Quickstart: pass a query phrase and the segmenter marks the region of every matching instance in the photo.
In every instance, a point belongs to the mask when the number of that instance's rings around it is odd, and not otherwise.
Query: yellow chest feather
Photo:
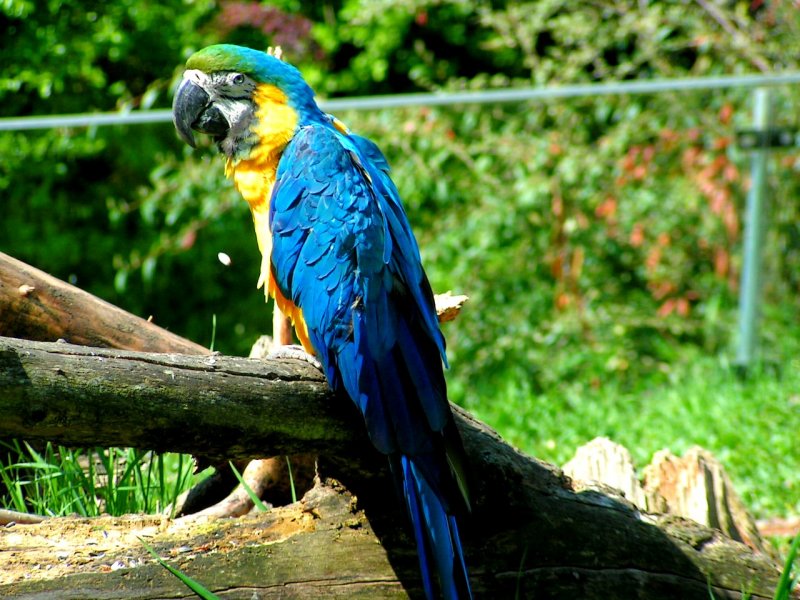
[[[269,222],[269,204],[276,177],[277,166],[283,151],[294,134],[297,123],[297,114],[287,103],[287,97],[275,87],[261,84],[255,91],[254,98],[257,108],[255,115],[256,121],[252,130],[259,140],[246,159],[229,159],[226,164],[225,172],[228,177],[232,178],[235,186],[249,204],[253,218],[257,240],[262,259],[258,287],[263,287],[266,295],[274,298],[280,309],[293,321],[300,340],[310,353],[311,349],[305,324],[299,309],[281,295],[271,275],[270,263],[272,244]]]
[[[254,101],[257,107],[255,114],[255,123],[251,131],[258,140],[246,159],[229,159],[226,168],[226,175],[232,177],[237,188],[253,210],[263,203],[268,203],[274,182],[278,162],[283,151],[293,135],[297,124],[297,113],[288,105],[286,97],[277,87],[261,84],[254,93]]]
[[[235,186],[249,204],[253,217],[259,248],[262,254],[262,271],[259,280],[259,287],[267,281],[269,276],[269,260],[271,249],[271,240],[268,220],[270,199],[275,180],[278,163],[284,149],[293,135],[297,122],[297,116],[294,110],[288,105],[286,96],[274,86],[261,84],[255,91],[254,98],[257,107],[253,132],[259,141],[252,149],[248,157],[244,159],[229,159],[226,165],[226,175],[232,178]]]

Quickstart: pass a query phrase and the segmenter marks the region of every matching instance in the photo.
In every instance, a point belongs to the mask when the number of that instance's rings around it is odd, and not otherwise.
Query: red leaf
[[[179,247],[184,250],[187,250],[193,247],[197,237],[197,233],[195,229],[189,229],[184,235],[181,239],[179,243]]]
[[[674,311],[676,306],[676,302],[674,298],[670,298],[665,301],[659,308],[657,312],[657,316],[664,318],[670,315]]]

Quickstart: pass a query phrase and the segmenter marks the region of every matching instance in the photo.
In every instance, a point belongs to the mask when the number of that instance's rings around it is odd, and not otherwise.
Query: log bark
[[[0,435],[47,439],[68,445],[114,445],[196,453],[219,458],[245,458],[313,451],[321,454],[319,469],[322,478],[336,483],[316,488],[295,513],[282,512],[295,505],[257,517],[255,528],[265,531],[263,542],[252,547],[227,536],[228,520],[207,527],[207,537],[169,537],[170,526],[152,536],[162,552],[182,539],[189,548],[215,548],[194,560],[178,561],[179,567],[228,598],[317,597],[418,598],[421,592],[413,543],[407,534],[404,514],[386,477],[385,462],[369,445],[358,417],[348,402],[331,394],[320,374],[306,363],[258,361],[218,356],[198,357],[147,354],[5,339],[0,339]],[[772,597],[779,569],[767,558],[717,532],[684,519],[645,514],[609,488],[588,486],[571,480],[558,469],[525,456],[504,443],[496,434],[461,410],[455,412],[469,460],[474,512],[461,519],[466,553],[476,598],[609,598],[740,598],[744,589],[755,599]],[[144,552],[124,550],[134,558],[117,571],[79,574],[83,558],[74,562],[74,570],[49,580],[47,568],[29,572],[41,580],[9,583],[0,587],[1,597],[38,598],[152,598],[175,597],[162,586],[169,578],[143,560]],[[13,527],[0,533],[0,574],[26,553],[8,540]],[[15,527],[46,528],[48,523]],[[65,593],[73,583],[78,591]]]
[[[296,453],[304,449],[327,450],[332,442],[345,442],[355,428],[321,399],[329,396],[323,376],[300,361],[264,361],[232,357],[142,353],[112,349],[89,348],[65,343],[50,343],[0,338],[0,432],[0,437],[49,440],[55,443],[76,446],[123,446],[198,454],[212,459],[253,458]],[[328,413],[320,422],[308,421],[307,402]]]
[[[0,335],[40,341],[54,341],[62,339],[74,344],[97,347],[116,348],[154,352],[173,352],[187,354],[210,354],[208,349],[159,327],[31,266],[0,252]]]

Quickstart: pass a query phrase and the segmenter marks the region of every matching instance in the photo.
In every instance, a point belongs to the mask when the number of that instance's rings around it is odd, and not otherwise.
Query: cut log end
[[[597,438],[578,449],[574,457],[564,467],[565,473],[578,480],[599,482],[621,492],[623,496],[644,512],[682,517],[720,531],[732,539],[743,543],[757,551],[777,559],[775,549],[762,538],[755,521],[739,497],[722,464],[709,452],[699,447],[690,448],[681,458],[666,450],[657,451],[649,465],[644,468],[641,481],[628,450],[606,438]]]

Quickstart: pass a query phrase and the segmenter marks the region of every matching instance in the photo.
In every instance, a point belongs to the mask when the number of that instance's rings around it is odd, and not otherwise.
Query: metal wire
[[[740,87],[750,88],[800,83],[800,71],[780,74],[732,76],[620,82],[527,88],[513,88],[479,91],[423,93],[334,99],[321,101],[320,105],[327,113],[349,110],[375,110],[400,107],[478,104],[487,103],[491,104],[580,97],[724,89]],[[4,118],[0,119],[0,131],[12,131],[57,128],[62,127],[90,127],[155,123],[165,123],[171,121],[171,111],[162,109],[141,111]]]

